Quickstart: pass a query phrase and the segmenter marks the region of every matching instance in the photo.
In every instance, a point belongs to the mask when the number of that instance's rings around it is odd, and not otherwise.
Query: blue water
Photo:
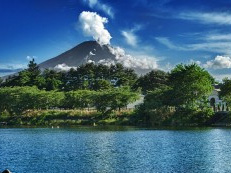
[[[22,128],[0,129],[0,170],[8,168],[14,173],[38,173],[43,172],[56,173],[63,172],[67,173],[88,172],[119,172],[140,172],[144,173],[149,172],[197,172],[199,173],[206,172],[210,173],[215,172],[231,172],[231,129],[202,129],[180,130],[155,130],[133,129],[105,129],[85,128],[65,129],[33,128]]]

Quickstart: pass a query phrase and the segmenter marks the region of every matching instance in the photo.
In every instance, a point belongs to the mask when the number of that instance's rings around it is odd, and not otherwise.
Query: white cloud
[[[196,60],[198,61],[196,61],[192,59],[191,58],[189,62],[190,64],[194,63],[198,65],[201,65],[202,64],[201,61]]]
[[[25,64],[0,64],[0,69],[4,69],[13,70],[23,69],[27,67],[27,65]]]
[[[110,61],[106,61],[104,60],[101,62],[106,62],[107,64],[112,63],[119,63],[123,64],[126,68],[130,68],[146,70],[150,70],[158,68],[157,60],[155,58],[145,55],[141,55],[134,57],[130,55],[125,53],[125,52],[122,48],[118,47],[115,48],[111,47],[110,48],[111,53],[115,55],[115,62]]]
[[[209,34],[207,35],[206,35],[204,39],[206,40],[213,41],[231,41],[231,34]]]
[[[207,42],[192,44],[190,44],[186,46],[187,50],[192,50],[190,51],[197,50],[212,52],[226,54],[230,54],[231,52],[231,42],[218,41],[216,42]]]
[[[113,8],[108,5],[103,3],[98,0],[82,0],[86,3],[87,3],[90,8],[93,9],[95,8],[102,11],[112,18],[114,18],[114,13],[112,9]]]
[[[222,82],[223,79],[229,77],[227,78],[231,78],[231,75],[229,74],[212,74],[212,75],[217,81]]]
[[[35,56],[29,56],[29,55],[25,58],[29,61],[31,61],[33,59],[37,59],[37,57]]]
[[[188,12],[186,13],[182,13],[178,16],[177,17],[181,19],[188,20],[197,21],[204,24],[209,24],[226,25],[231,25],[231,14],[229,13],[224,13],[226,12],[221,13],[215,12],[211,13],[195,12]]]
[[[10,75],[22,70],[23,69],[24,69],[28,66],[25,64],[0,64],[0,77]]]
[[[59,64],[54,67],[54,70],[59,71],[68,71],[73,68],[74,69],[78,68],[77,67],[71,66],[69,66],[64,63],[63,64]]]
[[[140,25],[135,25],[132,29],[128,30],[122,30],[121,33],[123,37],[124,37],[127,44],[133,47],[136,47],[139,41],[139,39],[137,35],[134,33],[138,31],[143,27]]]
[[[91,56],[97,55],[95,54],[94,54],[91,50],[89,54]]]
[[[207,41],[200,43],[191,44],[185,45],[184,46],[178,45],[170,41],[168,38],[164,37],[157,37],[156,40],[160,43],[164,45],[170,49],[181,51],[205,51],[219,53],[226,54],[230,54],[231,52],[231,41],[229,42],[221,40],[222,41],[216,40],[216,42],[212,41]]]
[[[181,50],[185,49],[179,46],[177,46],[168,39],[169,38],[163,37],[156,37],[155,39],[160,43],[164,45],[170,49]]]
[[[85,0],[85,2],[87,2],[90,8],[93,8],[98,2],[98,0]]]
[[[83,31],[86,36],[91,36],[102,45],[106,44],[110,44],[110,39],[112,38],[109,32],[105,29],[104,24],[107,23],[108,23],[108,19],[104,17],[99,16],[97,13],[93,12],[83,11],[79,16],[79,22]]]
[[[231,68],[231,57],[225,56],[216,56],[214,60],[207,61],[204,65],[205,69],[206,68],[218,69]]]
[[[138,38],[137,37],[133,32],[129,31],[121,31],[121,33],[124,37],[126,42],[127,42],[127,44],[134,47],[137,46]]]

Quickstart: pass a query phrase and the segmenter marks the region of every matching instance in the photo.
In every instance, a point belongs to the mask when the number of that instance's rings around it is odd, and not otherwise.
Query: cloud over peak
[[[110,44],[110,39],[112,38],[110,34],[107,29],[106,30],[104,24],[108,23],[108,19],[104,17],[102,17],[96,13],[95,12],[83,11],[79,16],[79,22],[83,31],[86,36],[91,36],[98,42],[102,45],[106,44]]]
[[[115,55],[116,63],[120,63],[124,65],[125,67],[130,68],[139,69],[148,70],[152,70],[158,68],[157,60],[155,58],[147,56],[142,55],[134,57],[130,55],[125,53],[125,52],[122,48],[118,47],[114,48],[112,47],[108,48],[110,49],[111,53]]]

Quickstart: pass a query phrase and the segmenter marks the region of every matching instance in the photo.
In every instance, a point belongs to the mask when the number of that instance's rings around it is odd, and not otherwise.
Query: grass
[[[25,126],[65,126],[86,125],[133,125],[131,121],[133,117],[133,110],[129,110],[115,111],[110,114],[111,115],[104,116],[99,112],[95,110],[29,110],[24,112],[21,116],[12,116],[7,113],[2,114],[0,117],[0,121],[3,124],[13,125],[20,126],[20,125]]]

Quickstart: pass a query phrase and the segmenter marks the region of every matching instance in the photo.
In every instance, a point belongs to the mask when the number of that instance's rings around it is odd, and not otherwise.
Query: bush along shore
[[[6,115],[2,116],[0,120],[2,126],[42,126],[50,127],[65,126],[71,126],[86,125],[90,126],[107,125],[124,125],[128,126],[131,125],[133,126],[137,124],[135,117],[133,116],[133,112],[134,111],[130,110],[112,111],[110,115],[102,117],[102,114],[98,112],[95,110],[36,110],[38,111],[32,110],[34,111],[28,111],[23,114],[24,115],[18,116],[10,116]]]
[[[212,92],[216,83],[214,79],[207,71],[196,64],[179,64],[171,71],[167,73],[160,70],[154,70],[144,75],[138,76],[134,70],[126,68],[120,64],[108,66],[89,63],[67,72],[58,72],[51,70],[40,71],[38,66],[33,60],[28,64],[28,68],[9,78],[4,81],[0,79],[0,125],[28,126],[79,125],[122,125],[145,126],[207,126],[216,125],[225,126],[230,124],[230,115],[228,107],[231,101],[231,80],[226,77],[220,85],[219,97],[228,104],[226,111],[215,112],[214,106],[209,103],[208,97]],[[141,94],[144,95],[144,102],[131,109],[127,109],[127,105],[140,99]]]

